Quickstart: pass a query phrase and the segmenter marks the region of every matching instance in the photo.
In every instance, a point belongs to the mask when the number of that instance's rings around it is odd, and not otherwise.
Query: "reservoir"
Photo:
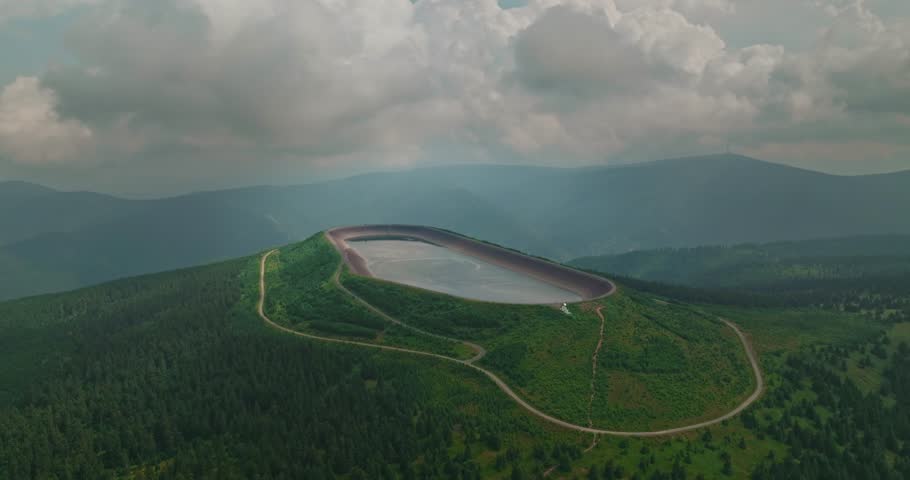
[[[349,241],[349,245],[366,261],[367,268],[378,278],[469,299],[514,304],[556,304],[577,302],[583,300],[578,294],[543,281],[443,247],[420,241],[402,240]]]

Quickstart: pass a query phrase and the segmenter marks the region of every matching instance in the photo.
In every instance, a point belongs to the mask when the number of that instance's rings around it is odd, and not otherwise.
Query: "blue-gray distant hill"
[[[630,252],[623,254],[583,257],[569,262],[578,267],[643,280],[704,288],[771,290],[791,290],[808,286],[829,285],[873,278],[907,285],[906,277],[910,274],[910,235],[883,235],[754,244],[743,244],[727,246],[706,246],[690,248],[668,248]]]
[[[273,245],[287,243],[337,225],[369,223],[405,223],[434,225],[561,260],[584,256],[620,253],[641,249],[898,233],[910,234],[910,172],[852,177],[830,175],[729,155],[659,161],[635,166],[568,169],[516,166],[454,166],[362,175],[342,180],[291,187],[256,187],[200,193],[160,200],[128,200],[93,193],[56,191],[24,183],[0,183],[0,272],[0,298],[67,289],[120,277],[192,265],[250,253]]]

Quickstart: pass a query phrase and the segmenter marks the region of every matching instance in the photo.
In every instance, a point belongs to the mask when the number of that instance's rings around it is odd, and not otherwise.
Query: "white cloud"
[[[910,29],[907,22],[883,22],[860,0],[851,0],[827,9],[833,17],[831,24],[819,34],[817,44],[808,50],[789,52],[781,45],[756,45],[731,50],[711,27],[693,22],[675,2],[618,2],[621,12],[591,31],[597,16],[538,31],[537,27],[549,21],[546,13],[526,33],[542,33],[533,43],[541,46],[538,56],[519,57],[519,73],[524,65],[533,66],[530,85],[544,95],[577,91],[579,84],[594,95],[569,107],[564,102],[536,102],[557,113],[565,128],[576,140],[607,156],[638,149],[645,142],[685,146],[700,137],[739,139],[751,136],[773,142],[782,133],[791,140],[789,149],[777,146],[761,151],[787,155],[805,145],[805,149],[820,153],[819,142],[836,139],[839,144],[852,141],[869,146],[868,129],[846,128],[849,124],[893,125],[883,131],[900,131],[895,114],[904,115],[910,111]],[[868,148],[871,156],[895,150],[881,143],[879,148]],[[805,140],[793,140],[793,131],[805,133]],[[538,63],[521,63],[525,57]],[[891,141],[902,144],[904,140],[892,137]]]
[[[15,161],[31,164],[51,164],[60,162],[78,155],[91,139],[92,133],[90,129],[75,120],[61,119],[55,109],[56,99],[54,92],[41,86],[38,79],[34,77],[21,77],[4,87],[0,95],[0,151],[9,155]]]
[[[632,39],[644,53],[658,62],[668,65],[675,69],[691,75],[700,75],[708,62],[723,52],[726,44],[714,31],[711,27],[693,24],[679,12],[667,9],[645,9],[639,8],[624,15],[616,27],[617,31]]]
[[[776,146],[762,151],[790,154],[780,132],[805,131],[817,153],[823,135],[859,118],[900,125],[910,109],[910,71],[910,30],[905,23],[881,20],[860,0],[814,0],[820,17],[829,21],[810,48],[796,50],[775,43],[734,47],[711,24],[754,14],[756,3],[726,0],[529,0],[527,6],[503,10],[492,0],[264,0],[108,0],[74,30],[69,46],[77,64],[48,71],[37,88],[45,99],[48,123],[61,130],[89,132],[96,148],[126,156],[159,149],[211,152],[245,150],[266,162],[272,155],[326,167],[334,162],[379,165],[412,163],[432,145],[458,145],[466,150],[496,152],[506,149],[525,159],[591,160],[617,157],[657,145],[663,151],[724,144],[730,138],[752,137]],[[24,142],[13,152],[20,157],[56,157],[35,152],[48,149]],[[53,149],[62,157],[79,149]],[[767,9],[786,5],[775,0]]]
[[[617,8],[626,13],[637,9],[668,10],[678,12],[695,23],[702,24],[728,16],[736,12],[736,2],[732,0],[616,0]]]

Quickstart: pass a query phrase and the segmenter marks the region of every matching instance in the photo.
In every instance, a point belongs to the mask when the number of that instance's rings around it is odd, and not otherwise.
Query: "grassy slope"
[[[643,414],[639,402],[653,399],[653,394],[670,396],[671,409],[662,404],[658,411],[669,418],[705,417],[698,405],[717,404],[713,412],[723,410],[716,398],[719,382],[733,382],[723,387],[742,388],[742,395],[727,395],[726,405],[734,404],[753,388],[744,355],[734,334],[695,309],[663,304],[661,299],[633,292],[619,294],[604,301],[607,331],[597,384],[598,396],[593,409],[596,426],[608,422],[633,427],[645,425],[663,426],[653,418],[654,410]],[[509,306],[464,300],[375,279],[343,275],[345,285],[389,313],[431,331],[473,340],[487,347],[490,353],[481,363],[502,375],[530,400],[548,412],[585,424],[590,377],[590,356],[595,346],[599,320],[593,312],[594,305],[574,306],[572,318],[546,306]],[[702,431],[666,439],[626,439],[602,438],[594,449],[553,473],[554,478],[572,478],[588,475],[592,465],[600,473],[608,464],[628,477],[637,472],[644,477],[657,471],[668,473],[677,463],[690,474],[713,478],[722,475],[721,451],[731,455],[733,477],[746,477],[769,452],[782,457],[786,451],[777,441],[759,437],[734,420],[711,429],[713,441],[701,441]],[[696,364],[703,362],[712,367],[680,376],[679,372],[653,373],[646,369],[658,370],[675,358],[659,358],[668,342],[685,345],[684,360]],[[654,354],[639,371],[615,367],[616,358],[604,353],[612,348],[629,358],[643,360]],[[646,383],[655,392],[634,392],[609,399],[610,390],[628,389]],[[692,346],[679,338],[680,327],[691,329],[694,336],[704,335],[704,341]],[[678,389],[690,388],[697,382],[696,395],[685,395],[687,402],[677,402]],[[660,326],[643,315],[660,319]],[[579,435],[582,441],[591,436]],[[739,448],[741,440],[747,448]]]
[[[602,303],[607,321],[593,412],[594,425],[604,428],[644,430],[683,425],[695,420],[714,416],[732,408],[751,392],[752,382],[747,360],[735,335],[723,324],[685,307],[658,303],[652,297],[632,292],[618,294],[601,301],[573,307],[573,316],[567,316],[549,306],[515,306],[471,301],[363,277],[345,276],[345,285],[378,307],[403,320],[431,331],[475,341],[486,347],[490,353],[480,362],[500,374],[538,408],[578,424],[587,425],[591,375],[591,358],[598,340],[599,320],[593,309]]]
[[[269,259],[267,266],[267,280],[269,291],[267,307],[270,316],[274,321],[302,332],[337,338],[344,338],[433,352],[458,358],[470,358],[474,353],[460,344],[418,334],[403,327],[392,324],[372,312],[337,288],[331,279],[341,263],[340,255],[321,233],[304,242],[283,248]]]
[[[600,369],[606,374],[598,378],[597,389],[602,401],[595,402],[594,414],[595,423],[615,425],[619,428],[662,428],[715,417],[735,407],[754,389],[754,383],[744,351],[735,333],[711,315],[704,314],[691,307],[667,303],[651,296],[625,290],[622,294],[605,302],[606,336],[603,353],[599,357]]]

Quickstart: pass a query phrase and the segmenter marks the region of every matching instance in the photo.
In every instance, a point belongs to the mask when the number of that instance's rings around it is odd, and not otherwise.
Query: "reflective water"
[[[369,268],[376,277],[452,295],[478,300],[522,304],[549,304],[567,302],[576,302],[582,300],[577,294],[507,269],[437,246],[415,241],[391,240],[372,240],[348,242],[366,261]]]

